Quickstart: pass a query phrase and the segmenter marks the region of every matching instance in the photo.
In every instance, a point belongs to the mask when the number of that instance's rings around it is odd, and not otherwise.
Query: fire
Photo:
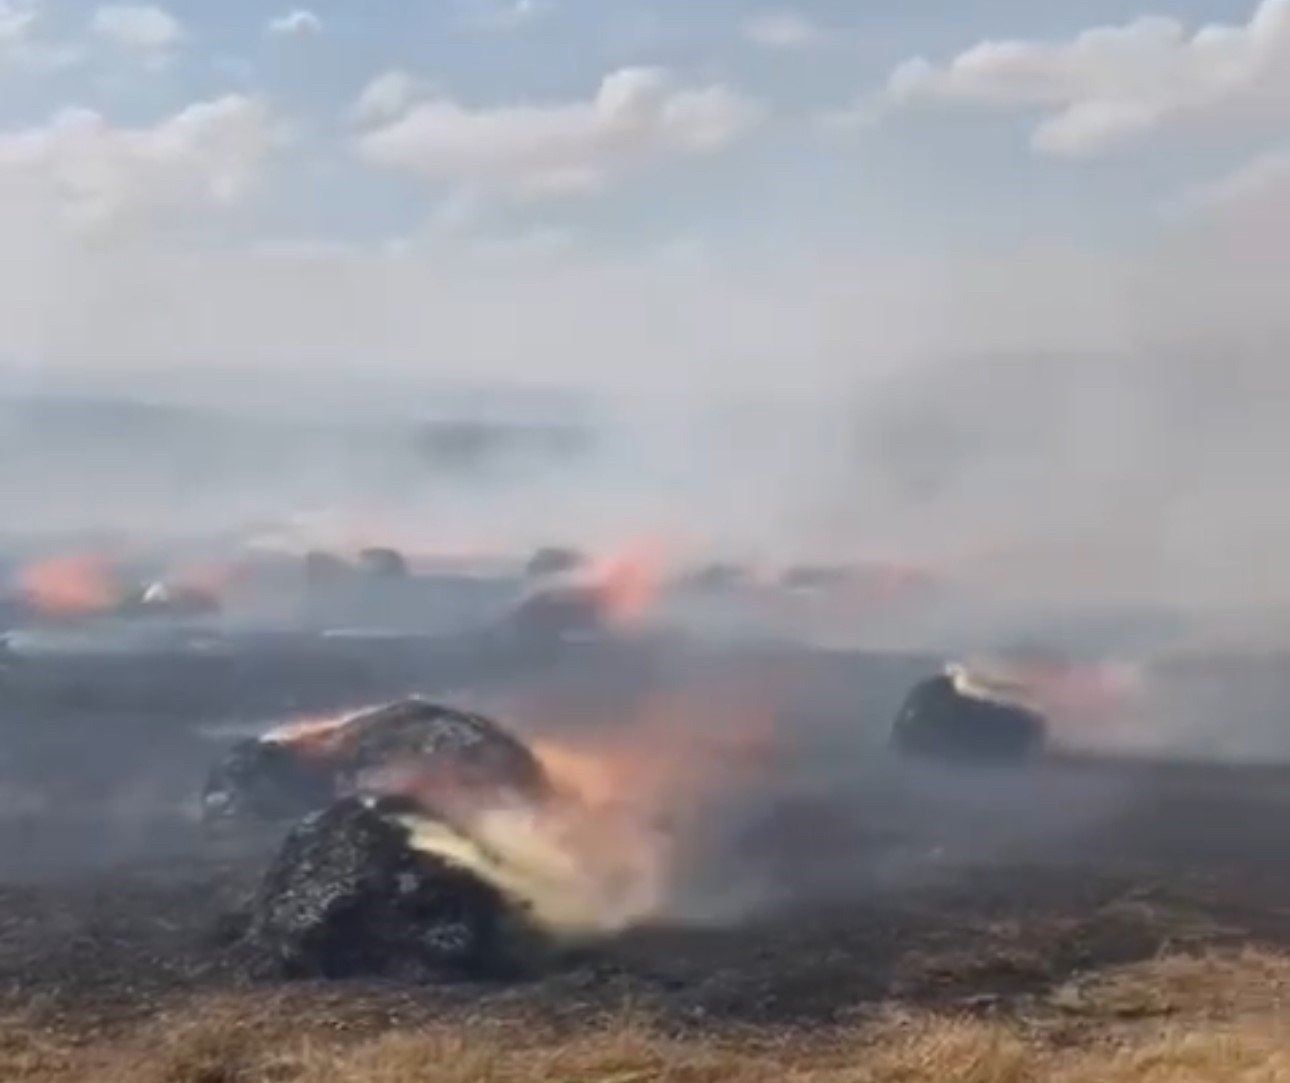
[[[550,932],[575,937],[607,934],[672,913],[685,902],[686,872],[713,803],[773,764],[775,712],[769,708],[782,675],[759,671],[756,680],[715,677],[681,682],[678,688],[613,703],[572,701],[557,689],[529,690],[516,699],[494,701],[487,713],[513,719],[544,771],[551,789],[536,795],[459,785],[458,764],[446,767],[411,756],[372,769],[359,778],[359,791],[409,798],[423,810],[403,817],[412,846],[472,871],[510,895]],[[264,737],[326,756],[352,715],[298,719]]]
[[[950,667],[957,683],[970,694],[1021,703],[1048,716],[1083,721],[1112,716],[1133,703],[1141,687],[1141,676],[1136,666],[1099,663],[1028,662],[1023,664],[958,666]]]
[[[448,809],[447,823],[421,816],[406,818],[414,846],[470,869],[520,900],[548,930],[576,937],[614,932],[665,914],[682,889],[683,864],[704,806],[764,764],[765,753],[773,750],[765,699],[746,690],[691,687],[621,708],[621,716],[611,721],[579,714],[576,705],[532,703],[511,712],[543,733],[529,743],[553,784],[554,794],[546,801]],[[397,791],[415,797],[417,781],[407,776],[394,782]],[[440,790],[434,804],[444,812]]]
[[[577,728],[552,728],[531,743],[560,797],[541,814],[538,826],[579,871],[574,883],[602,927],[618,928],[664,914],[683,888],[684,865],[696,826],[711,803],[764,767],[775,750],[772,713],[760,688],[684,687],[623,708],[621,717],[613,721],[585,718]]]
[[[120,584],[109,562],[103,558],[91,555],[74,555],[45,559],[23,568],[17,576],[17,589],[36,610],[44,614],[61,616],[84,615],[106,611],[119,604],[123,595]]]
[[[606,563],[595,572],[593,585],[600,607],[610,623],[616,625],[628,625],[637,623],[645,617],[658,592],[660,579],[658,558],[652,548],[640,548]]]
[[[343,737],[345,729],[355,715],[351,712],[328,716],[296,718],[272,729],[261,738],[265,743],[291,746],[306,754],[324,758],[333,753]]]
[[[1054,714],[1086,718],[1103,716],[1129,705],[1139,687],[1138,672],[1130,665],[1104,665],[1032,667],[1025,676],[1037,689],[1037,693]]]

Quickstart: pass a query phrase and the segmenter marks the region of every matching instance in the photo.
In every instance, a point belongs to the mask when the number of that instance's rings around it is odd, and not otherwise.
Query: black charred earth
[[[780,743],[768,766],[736,790],[715,793],[681,831],[692,876],[659,919],[567,954],[537,951],[528,921],[497,889],[407,845],[402,806],[363,793],[354,764],[382,761],[390,749],[427,751],[421,739],[444,717],[422,703],[401,723],[324,749],[274,830],[242,847],[214,844],[201,820],[200,791],[213,765],[299,711],[353,713],[354,704],[401,702],[416,669],[410,653],[395,666],[371,643],[340,666],[298,644],[294,667],[246,661],[254,680],[183,684],[189,670],[165,652],[68,661],[61,683],[56,659],[42,659],[40,677],[6,675],[0,711],[0,1002],[94,1020],[159,1011],[177,998],[251,984],[301,997],[339,1018],[432,1019],[481,1014],[582,1021],[632,1005],[683,1026],[814,1023],[852,1017],[894,1000],[985,1010],[1002,999],[1035,997],[1088,968],[1152,956],[1165,944],[1290,943],[1290,863],[1283,825],[1290,808],[1290,770],[1025,760],[1004,775],[956,760],[903,756],[892,748],[892,728],[911,689],[942,670],[943,659],[786,646],[702,650],[634,641],[578,642],[524,674],[460,666],[421,648],[422,686],[437,711],[502,692],[514,702],[533,694],[566,706],[571,728],[632,717],[651,698],[698,679],[758,687]],[[503,740],[495,764],[524,778],[528,759]]]

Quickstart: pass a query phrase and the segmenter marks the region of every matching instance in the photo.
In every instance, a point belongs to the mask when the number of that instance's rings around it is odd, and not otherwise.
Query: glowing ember
[[[266,743],[293,746],[302,752],[324,756],[330,754],[344,735],[345,728],[355,715],[353,711],[332,716],[299,718],[275,727],[260,739]]]

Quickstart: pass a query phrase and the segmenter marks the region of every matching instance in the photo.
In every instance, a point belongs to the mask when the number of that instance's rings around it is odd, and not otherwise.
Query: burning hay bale
[[[525,596],[512,610],[509,620],[509,631],[516,641],[523,645],[537,646],[557,643],[571,637],[596,636],[606,631],[607,622],[602,599],[594,588],[576,584],[539,590]]]
[[[523,801],[541,800],[548,787],[542,766],[524,744],[490,719],[415,697],[337,717],[293,723],[235,745],[210,773],[202,797],[203,816],[209,825],[254,821],[279,822],[301,816],[349,795],[396,793],[413,778],[419,798],[432,807],[515,799]]]
[[[663,892],[667,834],[630,801],[607,799],[592,783],[605,768],[544,745],[542,759],[487,719],[412,700],[261,741],[256,762],[288,790],[276,808],[313,806],[288,832],[250,904],[232,925],[238,932],[236,948],[253,974],[283,978],[377,976],[417,980],[508,972],[617,931],[653,912]],[[216,800],[218,812],[236,807]]]
[[[307,756],[300,756],[291,743],[275,740],[268,737],[238,741],[208,775],[202,796],[202,815],[208,826],[236,822],[282,822],[324,805],[335,796],[335,781],[324,765]]]
[[[943,674],[924,680],[911,690],[899,711],[891,733],[892,745],[903,754],[926,758],[986,762],[1015,762],[1029,759],[1043,752],[1049,732],[1045,715],[1025,703],[1027,689],[960,665],[950,665]]]
[[[526,563],[525,572],[529,577],[538,578],[563,575],[577,571],[587,563],[587,557],[576,549],[562,546],[544,546],[535,550]]]
[[[509,968],[525,938],[521,913],[497,886],[463,866],[410,844],[410,828],[399,816],[425,816],[404,800],[348,798],[308,816],[292,830],[269,867],[249,907],[239,952],[251,973],[264,978],[331,979],[377,976],[416,981],[485,976]]]
[[[538,583],[518,600],[506,618],[506,638],[523,648],[544,650],[570,640],[608,636],[639,623],[649,610],[656,594],[657,584],[654,569],[639,558],[629,557],[607,565],[538,577]]]
[[[118,608],[119,615],[187,617],[197,617],[218,613],[221,607],[218,596],[211,591],[196,586],[181,584],[171,584],[161,580],[147,585],[136,594],[126,599]]]

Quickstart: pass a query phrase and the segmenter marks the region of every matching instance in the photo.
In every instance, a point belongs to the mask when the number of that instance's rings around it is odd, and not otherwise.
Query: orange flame
[[[631,901],[630,918],[657,917],[676,896],[687,843],[703,806],[765,767],[774,750],[773,713],[767,710],[768,699],[757,688],[692,684],[624,708],[619,719],[577,718],[577,708],[568,711],[580,725],[544,725],[537,719],[538,736],[530,744],[561,797],[548,812],[544,829],[554,834],[588,876]],[[512,713],[530,719],[545,712],[532,702]]]
[[[353,716],[353,712],[324,716],[309,716],[292,719],[272,729],[261,738],[265,743],[292,746],[304,755],[325,759],[331,756],[343,745],[346,728]]]
[[[1099,720],[1111,720],[1136,704],[1143,689],[1143,675],[1137,667],[1129,664],[1028,661],[985,666],[982,671],[990,681],[1000,681],[1012,691],[1008,694],[1057,722],[1081,724]]]
[[[123,596],[120,584],[109,562],[103,558],[91,555],[75,555],[44,559],[21,569],[17,577],[17,589],[36,610],[44,614],[66,616],[91,614],[106,611],[119,604]]]
[[[1034,665],[1026,667],[1021,679],[1032,688],[1036,697],[1053,714],[1089,719],[1112,713],[1130,704],[1139,686],[1138,674],[1131,666],[1097,665]]]
[[[484,797],[416,757],[384,766],[362,780],[364,786],[421,800],[434,815],[420,822],[413,844],[496,878],[499,887],[518,892],[544,920],[574,931],[610,931],[661,916],[681,898],[684,866],[706,803],[768,767],[767,755],[775,753],[772,701],[759,676],[758,685],[714,679],[686,682],[679,688],[613,707],[613,717],[605,718],[602,705],[573,702],[556,690],[528,691],[516,700],[495,702],[488,713],[514,720],[553,785],[549,798],[527,799],[500,794],[500,802]],[[272,732],[267,739],[291,743],[308,754],[326,756],[343,731],[345,717],[298,719]]]
[[[628,553],[605,564],[595,573],[593,589],[601,609],[609,622],[618,626],[636,624],[646,616],[658,593],[660,580],[658,555],[652,550],[643,548]]]

